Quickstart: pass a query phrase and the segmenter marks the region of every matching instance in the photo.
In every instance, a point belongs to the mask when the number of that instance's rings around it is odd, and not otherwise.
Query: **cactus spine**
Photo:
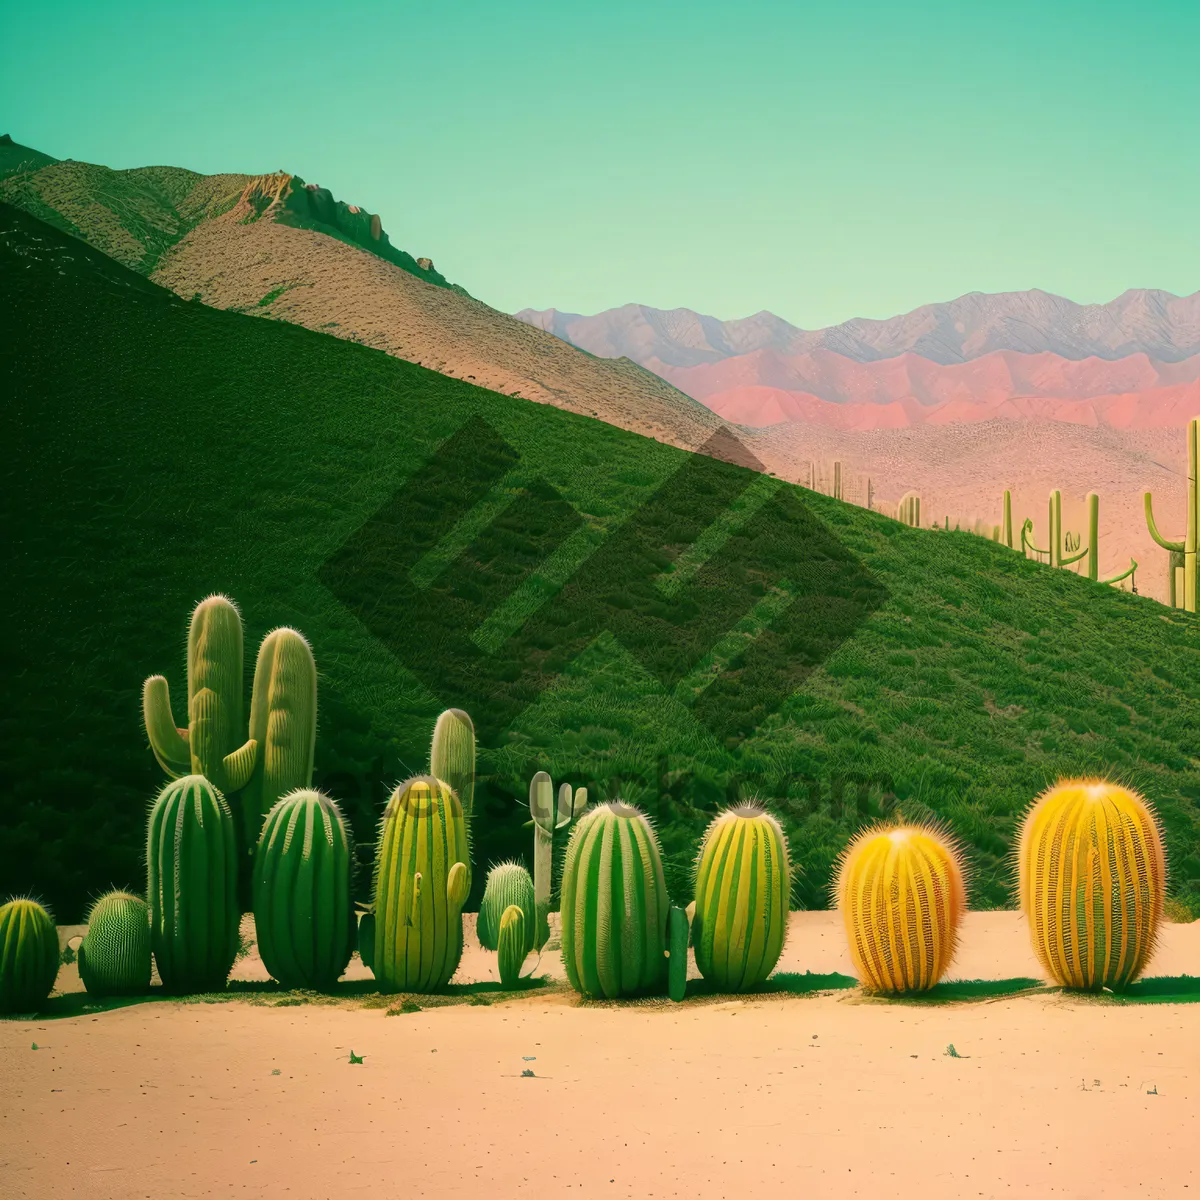
[[[256,769],[241,796],[244,847],[250,851],[258,842],[265,817],[282,797],[294,791],[311,787],[316,735],[317,701],[317,676],[312,651],[306,639],[294,629],[283,627],[268,633],[260,646],[253,680],[249,732],[258,749]]]
[[[257,942],[263,963],[272,977],[287,988],[325,989],[333,986],[344,972],[353,950],[354,916],[351,900],[352,840],[336,802],[316,790],[299,789],[280,799],[271,809],[264,822],[254,861],[253,905]]]
[[[777,820],[757,804],[747,803],[720,813],[708,827],[699,853],[695,886],[696,906],[692,934],[698,971],[723,991],[752,990],[768,978],[782,952],[789,907],[791,871],[786,839]]]
[[[525,935],[529,941],[525,951],[533,950],[536,912],[534,883],[525,867],[515,862],[505,862],[493,866],[488,874],[477,922],[477,935],[481,945],[488,950],[498,950],[501,919],[508,908],[515,905],[525,913]]]
[[[572,790],[568,784],[561,785],[556,804],[552,779],[546,771],[538,771],[530,783],[529,806],[534,826],[534,881],[536,910],[534,944],[536,949],[541,950],[549,939],[548,916],[552,905],[551,896],[553,888],[555,851],[557,846],[561,849],[564,838],[587,807],[587,791],[583,788]]]
[[[1084,989],[1119,988],[1137,979],[1149,961],[1162,917],[1166,884],[1166,860],[1158,824],[1146,801],[1135,792],[1099,779],[1063,780],[1034,800],[1023,822],[1017,850],[1021,906],[1029,922],[1035,953],[1049,976],[1063,987]]]
[[[519,981],[521,968],[529,949],[526,914],[520,906],[513,904],[507,907],[501,915],[498,933],[498,962],[501,985],[506,988],[516,987]]]
[[[1193,418],[1188,425],[1187,433],[1188,455],[1188,485],[1185,534],[1183,541],[1172,541],[1161,537],[1152,512],[1152,493],[1144,493],[1144,509],[1148,530],[1155,541],[1174,555],[1182,555],[1183,581],[1183,607],[1186,612],[1197,612],[1197,542],[1200,525],[1200,493],[1197,486],[1198,446],[1198,418]],[[1171,558],[1171,579],[1173,596],[1175,591],[1174,557]]]
[[[395,788],[381,821],[375,871],[372,967],[382,992],[434,992],[447,984],[457,968],[462,952],[462,909],[469,891],[467,865],[470,856],[467,825],[459,798],[445,782],[430,776],[416,776]]]
[[[147,843],[148,881],[147,894],[153,955],[165,988],[176,993],[223,989],[238,948],[239,908],[237,902],[238,855],[235,825],[226,799],[202,775],[189,775],[166,785],[157,798],[150,813]]]
[[[15,898],[0,907],[0,1013],[8,1014],[34,1012],[41,1008],[54,986],[59,964],[59,952],[57,930],[53,920],[45,908],[30,898]]]
[[[79,949],[77,961],[81,979],[88,993],[98,996],[143,994],[148,990],[151,976],[151,943],[148,905],[139,897],[123,891],[113,891],[96,900],[87,916],[87,930]]]
[[[468,714],[460,709],[448,709],[439,716],[435,726],[431,746],[430,775],[447,782],[458,796],[466,818],[470,820],[473,808],[476,762],[476,743],[474,726]]]
[[[840,858],[833,889],[838,908],[842,911],[852,960],[865,992],[896,993],[925,990],[935,985],[951,964],[966,900],[963,872],[957,849],[937,827],[901,823],[865,829],[850,842]]]
[[[143,688],[143,714],[147,734],[157,760],[171,778],[180,778],[189,774],[205,776],[221,793],[236,791],[246,785],[256,764],[257,746],[253,740],[244,741],[243,660],[242,620],[232,600],[215,594],[202,601],[192,613],[188,635],[188,728],[176,728],[171,708],[168,683],[162,675],[148,677]]]
[[[670,910],[668,925],[669,951],[668,974],[668,994],[672,1001],[679,1002],[685,999],[688,970],[688,951],[690,931],[689,915],[685,909],[673,905]]]
[[[661,989],[666,977],[666,929],[669,905],[657,837],[645,817],[634,807],[617,800],[594,807],[575,825],[567,849],[562,888],[562,957],[570,985],[587,998],[615,998]]]

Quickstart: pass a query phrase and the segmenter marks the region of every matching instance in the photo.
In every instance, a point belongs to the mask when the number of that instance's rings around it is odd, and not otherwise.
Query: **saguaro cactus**
[[[770,975],[781,953],[786,933],[792,872],[785,835],[777,820],[757,804],[746,803],[719,813],[708,827],[699,853],[695,888],[696,904],[692,933],[697,969],[723,991],[746,991],[757,987]]]
[[[484,949],[498,950],[500,922],[505,911],[514,904],[525,913],[525,934],[528,939],[527,951],[534,947],[536,909],[534,884],[527,870],[519,863],[510,861],[497,864],[489,870],[477,922],[477,936]]]
[[[302,788],[279,799],[264,821],[254,861],[253,905],[258,947],[264,965],[274,979],[289,988],[328,989],[338,981],[352,955],[355,921],[351,898],[352,838],[337,803],[321,792]]]
[[[561,785],[556,804],[552,780],[548,772],[538,771],[530,782],[529,807],[534,826],[534,880],[536,913],[535,948],[542,950],[549,938],[548,915],[551,909],[554,874],[555,850],[587,807],[587,791],[583,788],[572,790],[568,784]]]
[[[1159,826],[1147,802],[1137,793],[1101,779],[1071,779],[1060,782],[1033,801],[1023,821],[1017,852],[1021,907],[1028,918],[1034,950],[1050,978],[1064,987],[1092,990],[1118,989],[1138,978],[1152,954],[1165,903],[1166,861]]]
[[[843,915],[851,956],[864,991],[883,993],[900,993],[930,989],[944,975],[954,956],[960,922],[966,907],[965,884],[958,849],[943,832],[935,827],[900,823],[865,829],[852,840],[840,858],[833,888],[834,898]]]
[[[562,957],[570,985],[586,997],[614,998],[662,989],[667,974],[666,929],[669,906],[658,841],[649,823],[638,809],[617,800],[595,806],[575,826],[567,849],[562,888]]]
[[[51,916],[43,906],[29,898],[14,898],[0,907],[0,1014],[35,1012],[42,1007],[54,986],[59,964],[57,929]]]
[[[317,708],[317,673],[312,651],[306,639],[294,629],[283,627],[270,632],[261,643],[255,667],[250,713],[250,738],[258,745],[256,768],[240,799],[243,822],[243,846],[250,851],[258,842],[265,816],[285,794],[311,787],[315,752]]]
[[[1152,512],[1152,493],[1144,493],[1144,509],[1148,530],[1155,541],[1174,555],[1182,555],[1183,581],[1183,607],[1186,612],[1197,612],[1197,540],[1200,527],[1200,494],[1197,487],[1198,439],[1198,418],[1192,418],[1187,427],[1188,461],[1188,485],[1185,534],[1182,541],[1167,540],[1159,532]],[[1175,590],[1174,558],[1172,558],[1171,577],[1173,595]]]
[[[835,460],[833,464],[833,498],[840,500],[843,498],[842,480],[842,464],[840,460]]]
[[[473,808],[476,762],[476,742],[474,726],[468,714],[461,709],[449,709],[440,714],[436,722],[431,745],[430,774],[448,783],[458,796],[466,818],[470,820]]]
[[[201,775],[189,775],[165,786],[155,801],[149,817],[147,844],[148,881],[147,894],[153,955],[164,986],[172,992],[193,992],[223,989],[237,952],[240,911],[237,902],[238,851],[234,821],[225,798]]]
[[[1005,489],[1003,495],[1003,516],[1000,541],[1012,550],[1014,541],[1012,518],[1011,490]]]
[[[93,904],[87,916],[87,931],[79,948],[77,960],[81,979],[88,993],[97,996],[142,994],[148,990],[151,976],[151,943],[148,905],[139,897],[123,891],[111,891]]]
[[[172,714],[168,683],[162,675],[148,677],[143,687],[143,714],[146,731],[157,760],[171,778],[202,774],[222,793],[237,791],[248,782],[255,766],[257,746],[253,739],[245,741],[243,686],[243,639],[241,618],[235,605],[226,596],[212,595],[200,603],[191,616],[188,635],[188,728],[177,728]]]
[[[498,964],[501,983],[506,989],[516,987],[519,981],[521,968],[530,948],[525,911],[519,906],[515,904],[508,906],[501,915],[498,932]]]
[[[914,492],[908,492],[898,501],[897,514],[897,519],[903,523],[915,527],[920,527],[920,496]]]
[[[395,788],[381,821],[375,871],[372,969],[382,992],[433,992],[445,986],[456,971],[463,950],[461,910],[469,892],[467,865],[470,857],[468,828],[459,799],[446,783],[431,776],[416,776]]]

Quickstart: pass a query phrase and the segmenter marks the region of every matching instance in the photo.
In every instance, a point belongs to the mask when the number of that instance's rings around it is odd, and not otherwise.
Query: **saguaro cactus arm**
[[[176,726],[171,709],[168,683],[164,676],[156,675],[145,680],[143,691],[143,716],[147,735],[155,757],[166,773],[172,778],[179,778],[191,773],[191,757],[187,731]]]
[[[1144,492],[1144,509],[1148,530],[1155,542],[1165,549],[1170,551],[1182,553],[1185,549],[1185,544],[1183,540],[1173,541],[1165,538],[1160,534],[1153,515],[1152,506],[1152,492]]]
[[[1021,529],[1021,542],[1023,551],[1027,551],[1031,550],[1036,554],[1044,554],[1049,552],[1045,549],[1036,546],[1032,538],[1034,526],[1031,518],[1026,518]]]
[[[1119,582],[1130,576],[1137,569],[1138,565],[1136,560],[1131,559],[1130,567],[1124,572],[1109,579],[1102,581],[1106,584],[1111,584]]]

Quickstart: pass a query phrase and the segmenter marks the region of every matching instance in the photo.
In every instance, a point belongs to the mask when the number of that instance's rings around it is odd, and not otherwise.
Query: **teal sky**
[[[302,0],[191,4],[63,0],[41,19],[29,4],[0,11],[0,131],[50,154],[125,167],[167,163],[206,172],[289,170],[381,215],[393,240],[494,306],[510,311],[529,306],[590,312],[628,302],[689,307],[729,319],[766,308],[806,328],[860,316],[883,317],[967,292],[1043,288],[1082,302],[1107,301],[1128,287],[1157,287],[1185,295],[1200,288],[1200,5],[1199,0],[928,0],[815,4],[796,0],[640,0],[578,5],[566,0],[434,0],[339,6]]]

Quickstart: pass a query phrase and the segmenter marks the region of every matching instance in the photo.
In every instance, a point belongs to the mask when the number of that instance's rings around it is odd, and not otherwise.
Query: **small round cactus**
[[[533,881],[525,867],[519,863],[511,861],[497,864],[489,870],[477,922],[477,935],[481,945],[488,950],[498,950],[500,921],[507,908],[515,904],[523,910],[526,920],[527,952],[533,948],[535,928],[535,898]]]
[[[498,939],[499,974],[502,986],[513,989],[519,983],[521,967],[528,953],[531,940],[529,935],[532,922],[527,918],[524,909],[513,903],[505,909],[500,921]]]
[[[27,898],[15,898],[0,907],[0,1013],[19,1013],[34,1012],[41,1008],[54,986],[60,958],[56,926],[47,910],[35,901]]]
[[[865,992],[902,993],[931,989],[945,973],[954,957],[959,927],[966,905],[966,889],[958,849],[947,835],[934,826],[898,823],[864,829],[843,852],[834,884],[834,894],[845,923],[851,957]]]
[[[100,996],[133,995],[145,993],[149,987],[151,975],[151,944],[148,906],[141,898],[124,891],[113,891],[97,899],[87,915],[87,931],[78,950],[78,965],[81,979],[89,995]]]

